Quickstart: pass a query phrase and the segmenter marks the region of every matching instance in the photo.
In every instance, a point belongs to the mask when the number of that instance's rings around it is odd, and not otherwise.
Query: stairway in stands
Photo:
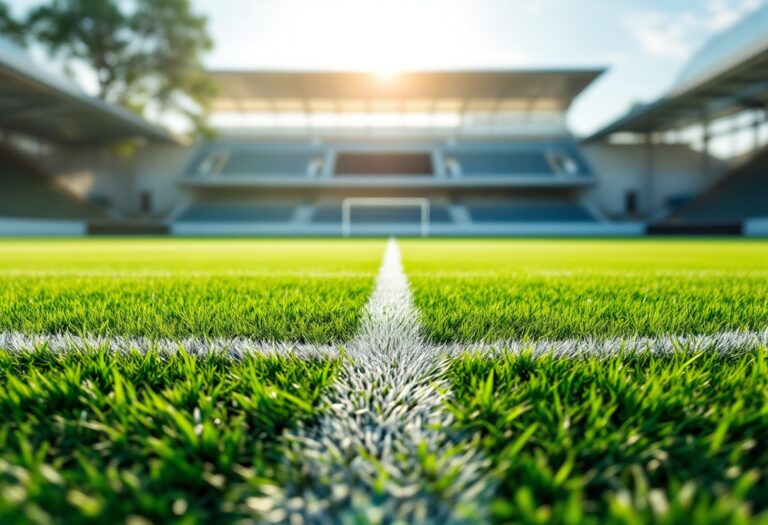
[[[67,190],[18,152],[8,147],[0,146],[0,218],[56,219],[67,220],[87,220],[104,218],[105,214],[102,210],[88,202],[81,199]]]
[[[669,222],[682,223],[716,223],[735,222],[754,217],[768,217],[768,146],[737,168],[719,182],[696,199],[684,206],[670,217]]]

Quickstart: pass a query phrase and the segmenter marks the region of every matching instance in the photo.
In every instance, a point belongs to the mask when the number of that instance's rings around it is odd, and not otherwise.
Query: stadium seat
[[[444,157],[447,171],[454,176],[459,174],[467,177],[480,176],[508,176],[512,175],[531,176],[553,176],[557,175],[580,176],[591,175],[591,170],[576,144],[568,142],[547,143],[532,143],[502,144],[492,143],[480,145],[465,145],[445,148]]]
[[[266,149],[237,145],[222,144],[213,148],[209,146],[203,147],[196,157],[188,171],[192,175],[243,175],[266,176],[274,175],[304,177],[308,176],[311,171],[317,172],[317,164],[322,163],[323,153],[304,149],[296,149],[274,148]]]
[[[9,148],[0,148],[0,184],[3,188],[0,192],[0,217],[11,218],[78,220],[105,219],[106,215],[103,210],[74,195],[38,168],[25,159],[23,155]]]
[[[193,204],[189,207],[176,218],[176,222],[287,222],[291,220],[295,209],[295,205],[285,205],[238,202],[199,202]]]
[[[554,172],[543,151],[526,151],[510,153],[486,152],[477,151],[456,153],[451,155],[459,164],[462,175],[467,176],[490,175],[496,176],[511,175],[554,175]]]
[[[713,187],[698,198],[683,206],[668,220],[671,222],[722,222],[737,221],[753,217],[768,217],[768,148],[738,168]]]
[[[509,222],[591,222],[596,220],[577,203],[565,201],[546,201],[540,202],[530,201],[520,202],[476,202],[467,204],[466,207],[473,221],[482,223],[497,222],[501,223]]]

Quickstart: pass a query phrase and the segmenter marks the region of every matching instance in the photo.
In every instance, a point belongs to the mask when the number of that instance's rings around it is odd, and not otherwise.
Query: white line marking
[[[346,361],[331,391],[325,396],[326,412],[317,425],[286,435],[287,456],[291,462],[288,472],[296,475],[286,487],[266,487],[264,498],[250,498],[270,521],[296,523],[361,522],[475,523],[487,521],[494,485],[489,466],[474,442],[457,443],[449,431],[453,417],[444,410],[449,385],[444,375],[451,356],[474,351],[491,357],[529,350],[535,355],[553,354],[557,357],[607,356],[622,352],[650,351],[663,354],[683,349],[734,352],[768,344],[768,332],[727,332],[710,335],[599,340],[523,341],[429,345],[420,337],[420,327],[396,242],[389,240],[377,282],[357,335],[345,348]],[[181,340],[110,336],[32,335],[15,332],[0,332],[0,349],[30,351],[45,346],[57,352],[101,347],[116,351],[177,351],[181,349],[200,355],[219,351],[236,358],[250,353],[292,355],[308,359],[341,355],[337,346],[260,342],[243,338],[227,339],[186,338]],[[452,480],[438,491],[433,480]]]
[[[426,344],[419,335],[418,317],[412,303],[410,289],[402,268],[397,244],[392,238],[388,243],[375,290],[369,301],[360,332],[347,347],[347,360],[325,401],[327,411],[317,424],[286,436],[291,467],[300,474],[285,489],[272,491],[263,503],[270,509],[268,520],[302,523],[363,522],[440,523],[486,522],[493,487],[488,472],[489,465],[479,454],[477,446],[452,440],[449,430],[453,417],[444,410],[448,386],[444,374],[447,361],[443,348]],[[433,480],[452,480],[438,492]],[[428,457],[436,462],[434,467],[426,466],[422,459]]]
[[[492,356],[504,353],[518,353],[529,350],[536,356],[551,354],[557,357],[608,356],[623,352],[639,352],[670,353],[676,351],[700,351],[709,350],[726,353],[752,349],[757,346],[768,346],[768,330],[760,331],[724,332],[707,335],[690,335],[647,337],[630,337],[601,340],[592,338],[584,339],[525,341],[467,342],[442,345],[438,354],[453,357],[464,353],[475,352]],[[118,352],[139,351],[175,351],[182,349],[192,354],[203,355],[212,352],[222,352],[234,358],[253,353],[268,355],[282,355],[291,354],[304,359],[335,357],[342,355],[338,346],[283,342],[267,342],[243,338],[218,338],[210,339],[189,337],[180,339],[156,339],[135,337],[59,334],[30,334],[19,332],[0,332],[0,349],[12,351],[30,351],[43,347],[60,352],[76,349],[107,349]],[[431,352],[438,348],[425,345],[425,350]]]
[[[338,357],[340,353],[338,346],[274,342],[263,342],[242,338],[225,339],[221,338],[208,339],[200,338],[168,339],[155,339],[139,337],[99,336],[92,335],[80,336],[69,334],[26,334],[18,332],[0,332],[0,349],[12,351],[32,351],[44,347],[57,352],[63,352],[81,349],[106,349],[116,352],[128,352],[134,350],[145,352],[152,350],[167,352],[173,352],[183,349],[191,354],[200,355],[211,353],[226,353],[229,357],[237,358],[250,354],[275,355],[285,355],[290,354],[300,358],[309,359],[328,357]]]
[[[457,343],[444,346],[447,354],[454,356],[468,352],[476,352],[491,356],[507,353],[519,353],[523,351],[531,351],[534,356],[549,355],[567,358],[590,356],[606,357],[623,352],[628,353],[649,351],[654,353],[663,354],[678,351],[715,351],[723,353],[730,353],[753,350],[755,347],[768,345],[768,330],[760,331],[724,332],[708,335],[693,335],[646,337],[630,337],[601,340],[592,338],[551,341],[500,341],[488,343]]]

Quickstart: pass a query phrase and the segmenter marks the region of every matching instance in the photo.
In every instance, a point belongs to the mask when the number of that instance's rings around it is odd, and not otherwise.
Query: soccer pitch
[[[353,240],[128,240],[0,241],[0,523],[229,523],[246,522],[327,523],[768,523],[768,451],[768,366],[765,346],[768,323],[768,244],[760,242],[692,240]]]

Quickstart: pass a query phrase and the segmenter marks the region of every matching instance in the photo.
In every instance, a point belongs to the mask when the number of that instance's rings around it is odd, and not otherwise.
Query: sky
[[[768,0],[192,0],[198,11],[207,14],[216,48],[205,60],[207,67],[218,69],[348,69],[390,72],[424,69],[452,69],[605,67],[608,71],[577,100],[569,115],[570,128],[579,135],[589,134],[625,113],[633,103],[652,101],[671,87],[683,66],[711,36],[729,27]],[[20,10],[37,0],[13,0],[9,3]]]

